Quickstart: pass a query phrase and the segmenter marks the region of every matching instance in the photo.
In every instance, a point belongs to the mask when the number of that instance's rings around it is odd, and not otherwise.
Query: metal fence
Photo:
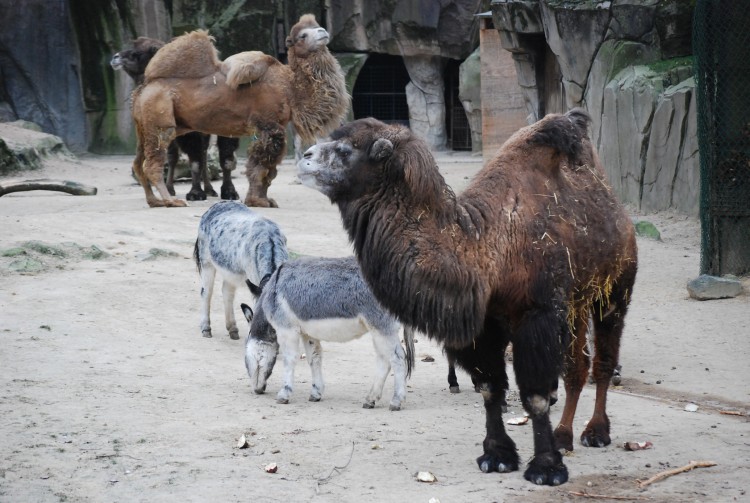
[[[701,222],[702,226],[701,273],[715,275],[733,274],[742,276],[750,272],[750,11],[745,3],[734,0],[697,0],[693,24],[693,48],[698,108],[697,112],[701,178]]]

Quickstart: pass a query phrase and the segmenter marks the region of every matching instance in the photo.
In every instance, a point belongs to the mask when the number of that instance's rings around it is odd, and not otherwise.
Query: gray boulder
[[[742,285],[739,280],[733,277],[721,277],[706,275],[702,275],[697,278],[688,282],[687,287],[690,297],[699,300],[709,300],[736,297],[742,293]]]

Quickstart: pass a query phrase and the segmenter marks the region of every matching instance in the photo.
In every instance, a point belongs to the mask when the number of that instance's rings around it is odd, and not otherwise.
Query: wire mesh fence
[[[702,228],[701,273],[715,275],[733,274],[742,275],[750,273],[750,29],[750,11],[744,3],[733,0],[698,0],[694,11],[693,36],[694,71],[696,76],[698,133],[701,176],[701,224]]]

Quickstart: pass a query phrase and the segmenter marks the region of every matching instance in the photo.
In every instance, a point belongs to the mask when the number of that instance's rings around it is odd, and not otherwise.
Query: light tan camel
[[[176,38],[158,51],[146,68],[144,84],[133,92],[132,109],[138,141],[138,147],[133,168],[143,187],[149,206],[186,206],[185,202],[170,195],[162,179],[162,169],[169,144],[176,137],[192,131],[231,137],[251,136],[256,138],[249,147],[246,174],[250,185],[244,202],[248,206],[277,207],[276,201],[267,197],[267,190],[286,151],[285,127],[290,121],[304,141],[314,143],[316,137],[324,136],[340,125],[352,101],[346,90],[344,76],[339,64],[326,48],[329,38],[327,31],[318,25],[313,15],[307,14],[293,27],[287,40],[289,64],[284,65],[272,57],[256,51],[240,53],[220,61],[211,37],[204,31],[195,31]],[[158,190],[161,199],[153,193],[152,186]]]

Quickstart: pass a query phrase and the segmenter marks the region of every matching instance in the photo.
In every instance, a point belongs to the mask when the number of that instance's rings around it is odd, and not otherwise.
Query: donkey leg
[[[588,447],[602,447],[611,444],[610,431],[610,423],[606,411],[607,394],[611,379],[618,364],[621,337],[624,327],[624,320],[627,312],[635,276],[635,265],[629,270],[625,271],[614,286],[608,303],[603,301],[594,304],[592,314],[594,330],[594,342],[595,352],[592,371],[593,377],[596,384],[596,396],[593,414],[581,436],[581,443]]]
[[[375,330],[371,330],[371,334],[376,355],[376,370],[372,386],[366,397],[363,408],[370,409],[374,408],[377,401],[381,398],[384,385],[390,371],[391,367],[389,355],[390,355],[390,348],[383,334]]]
[[[324,384],[322,372],[322,347],[319,341],[303,335],[302,337],[306,355],[311,371],[311,393],[309,397],[309,401],[316,402],[320,401],[322,397],[324,389]]]
[[[403,403],[406,399],[406,391],[407,369],[406,354],[400,342],[398,332],[394,332],[391,337],[383,342],[388,342],[387,347],[390,358],[390,366],[393,371],[394,385],[394,391],[393,396],[389,405],[389,410],[394,411],[400,410]]]
[[[279,351],[283,364],[283,386],[277,394],[277,403],[284,404],[288,404],[293,391],[295,365],[299,357],[299,353],[301,334],[298,328],[277,328],[277,338],[279,346]]]
[[[576,318],[574,322],[574,331],[572,340],[565,358],[565,365],[564,378],[566,395],[565,403],[559,424],[554,432],[556,448],[573,452],[573,423],[580,394],[585,384],[588,374],[590,359],[586,351],[587,343],[587,319],[588,313],[586,312]]]
[[[236,289],[235,285],[228,281],[223,281],[222,290],[222,295],[224,303],[224,310],[226,327],[231,340],[239,340],[239,333],[233,308]]]
[[[213,292],[216,271],[212,264],[208,263],[202,263],[200,275],[201,279],[201,288],[200,292],[201,298],[200,321],[200,326],[203,337],[212,338],[210,319],[210,305]]]

